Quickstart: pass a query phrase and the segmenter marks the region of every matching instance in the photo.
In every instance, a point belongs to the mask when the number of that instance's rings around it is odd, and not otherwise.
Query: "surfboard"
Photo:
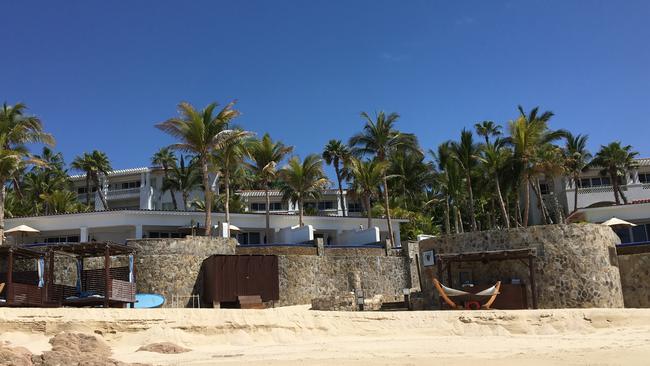
[[[140,293],[135,295],[136,299],[135,308],[159,308],[165,303],[165,299],[162,295],[158,294],[144,294]]]

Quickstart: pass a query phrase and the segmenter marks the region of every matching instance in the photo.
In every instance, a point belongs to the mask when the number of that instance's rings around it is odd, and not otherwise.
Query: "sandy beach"
[[[0,348],[4,353],[22,349],[36,355],[52,352],[51,338],[57,336],[84,334],[98,344],[107,346],[106,354],[113,364],[136,363],[159,365],[233,365],[261,364],[284,365],[314,364],[329,365],[429,365],[433,362],[449,365],[464,365],[478,362],[482,365],[550,365],[646,365],[650,356],[650,309],[602,309],[511,311],[471,311],[362,312],[358,313],[310,311],[306,305],[265,310],[166,309],[156,310],[48,309],[0,309]],[[189,352],[167,354],[138,350],[142,346],[165,342],[184,348]],[[72,346],[65,342],[55,347],[59,350]],[[88,348],[89,354],[98,352]]]

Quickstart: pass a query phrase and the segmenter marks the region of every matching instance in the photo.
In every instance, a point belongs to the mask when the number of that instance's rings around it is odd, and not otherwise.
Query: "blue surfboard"
[[[135,308],[159,308],[165,303],[165,299],[162,295],[158,294],[144,294],[140,293],[135,295],[136,300],[135,304]]]

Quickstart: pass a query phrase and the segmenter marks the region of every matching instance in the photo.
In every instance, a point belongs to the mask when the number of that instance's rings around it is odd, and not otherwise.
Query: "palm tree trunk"
[[[385,173],[383,176],[384,196],[385,210],[388,228],[388,237],[390,241],[391,247],[394,247],[394,239],[392,227],[392,222],[390,214],[389,199],[388,188],[387,177]]]
[[[270,221],[270,195],[269,191],[268,182],[265,181],[264,184],[265,191],[266,205],[266,243],[270,243],[271,238]]]
[[[618,184],[617,175],[613,173],[610,172],[610,177],[612,184],[613,191],[614,191],[615,202],[618,206],[620,203],[619,192],[618,188]]]
[[[304,214],[303,209],[303,205],[302,198],[298,200],[299,212],[299,225],[300,227],[304,226],[303,219]]]
[[[204,192],[205,200],[205,236],[211,236],[212,231],[211,222],[212,200],[212,193],[211,188],[209,182],[209,177],[207,157],[205,156],[201,156],[201,161],[203,177]]]
[[[230,212],[229,208],[230,192],[230,183],[229,179],[230,173],[228,169],[226,169],[226,171],[224,175],[225,191],[225,205],[224,203],[225,210],[226,232],[226,237],[230,238]]]
[[[176,199],[174,190],[170,186],[169,190],[171,197],[174,209],[174,210],[178,210],[177,200]],[[169,180],[168,167],[165,165],[163,165],[164,176],[164,180]]]
[[[524,211],[522,219],[522,224],[523,228],[528,226],[528,222],[530,205],[530,190],[529,186],[528,177],[524,176],[522,179],[525,187],[524,192]]]
[[[467,187],[469,199],[469,206],[470,220],[472,231],[477,231],[477,225],[476,220],[474,203],[472,186],[471,185],[471,175],[468,170],[466,175],[467,177]]]
[[[510,228],[510,224],[508,215],[501,191],[500,186],[498,174],[495,174],[495,179],[496,187],[498,202],[500,207],[502,218],[506,227],[506,228]]]
[[[86,205],[89,206],[90,206],[90,197],[91,193],[90,182],[90,173],[88,172],[86,172]]]
[[[367,216],[368,224],[367,229],[370,229],[372,226],[372,215],[371,208],[370,196],[368,195],[366,195],[365,200]]]
[[[459,225],[460,233],[464,233],[464,227],[462,219],[462,215],[460,209],[457,209],[456,214],[457,212],[457,217]]]
[[[578,174],[574,174],[574,207],[572,211],[572,213],[576,211],[577,211],[578,207],[577,208],[578,202],[578,184],[579,176]]]
[[[445,220],[445,233],[449,235],[451,230],[450,221],[450,208],[449,199],[450,198],[445,195],[445,206],[444,210]]]
[[[454,220],[454,229],[456,234],[460,233],[459,226],[457,211],[457,209],[456,205],[452,205],[452,208]]]
[[[515,205],[514,209],[515,209],[514,215],[517,227],[522,227],[523,225],[523,220],[521,210],[521,205],[519,191],[518,189],[515,193]]]
[[[97,188],[97,192],[99,195],[101,201],[104,208],[104,210],[108,210],[108,204],[106,198],[103,193],[103,188],[100,184],[98,176],[93,176],[94,184],[95,184]]]
[[[184,211],[187,211],[188,209],[188,201],[189,195],[187,191],[186,190],[182,190],[182,194],[184,209]]]
[[[343,192],[341,178],[341,174],[337,163],[335,166],[335,172],[337,177],[339,194],[339,199],[342,211],[342,215],[346,217],[346,211],[344,203]]]
[[[15,176],[12,178],[13,182],[14,190],[16,194],[19,199],[23,199],[23,196],[22,191],[20,185],[20,183],[16,177]]]
[[[538,207],[542,215],[542,220],[543,224],[549,224],[549,216],[543,199],[541,193],[541,189],[539,185],[539,180],[535,178],[530,181],[530,183],[537,198],[538,202]]]
[[[4,245],[5,243],[4,235],[5,213],[5,204],[6,188],[4,184],[2,184],[0,188],[0,245]]]

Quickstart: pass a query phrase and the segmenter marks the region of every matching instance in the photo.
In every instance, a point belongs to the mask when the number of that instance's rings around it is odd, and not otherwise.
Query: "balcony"
[[[135,197],[139,197],[140,193],[140,189],[139,187],[137,188],[119,189],[109,190],[107,194],[107,199],[129,198]]]
[[[598,203],[611,202],[615,201],[613,186],[598,186],[594,187],[578,188],[578,207],[580,208],[589,207]],[[641,201],[650,199],[650,184],[646,183],[635,183],[631,184],[623,185],[620,188],[629,202]],[[566,190],[567,200],[570,206],[572,206],[575,188],[567,188]]]

